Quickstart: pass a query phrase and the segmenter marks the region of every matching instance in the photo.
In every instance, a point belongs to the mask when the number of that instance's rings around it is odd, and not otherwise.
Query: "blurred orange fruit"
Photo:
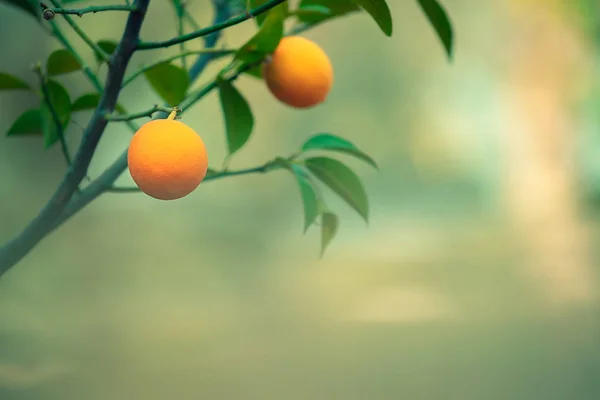
[[[174,120],[176,112],[172,112],[168,119],[153,120],[145,124],[136,132],[131,141],[128,152],[128,165],[131,176],[142,192],[154,198],[161,200],[174,200],[184,197],[194,191],[205,177],[208,167],[207,152],[204,143],[198,134],[184,123]]]
[[[324,102],[333,84],[333,69],[327,54],[315,43],[303,37],[297,36],[290,36],[283,38],[270,58],[263,63],[262,74],[269,90],[278,100],[294,108],[309,108]]]

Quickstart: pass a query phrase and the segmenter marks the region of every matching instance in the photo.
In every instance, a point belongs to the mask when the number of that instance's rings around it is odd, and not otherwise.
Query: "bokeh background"
[[[259,80],[244,76],[237,84],[251,103],[257,121],[254,137],[232,162],[233,168],[257,165],[276,155],[290,155],[313,132],[332,132],[348,138],[379,161],[380,172],[348,158],[368,189],[372,214],[368,228],[352,210],[327,191],[328,202],[341,216],[341,230],[323,259],[319,259],[319,228],[302,235],[302,207],[295,181],[285,171],[209,182],[183,201],[159,202],[139,194],[109,194],[101,197],[37,246],[18,266],[0,280],[0,400],[234,399],[589,400],[600,398],[600,315],[598,305],[600,155],[600,7],[592,0],[571,2],[554,0],[444,0],[456,30],[456,57],[448,64],[437,37],[414,1],[389,1],[395,21],[394,37],[386,38],[366,14],[342,18],[306,33],[328,52],[336,70],[335,85],[325,105],[304,112],[277,104]],[[46,152],[38,138],[0,138],[0,243],[14,237],[39,211],[61,179],[66,167],[58,146]],[[36,82],[29,65],[44,59],[59,46],[31,17],[0,2],[0,69]],[[185,114],[185,121],[204,137],[213,166],[219,166],[225,154],[223,125],[216,93]],[[95,177],[125,148],[131,135],[125,126],[110,124],[89,172]],[[143,30],[144,39],[157,40],[175,35],[174,18],[166,0],[153,2]],[[125,19],[124,13],[86,15],[78,21],[94,39],[119,39]],[[34,105],[35,98],[23,93],[1,93],[0,98],[0,131],[6,131],[19,113]],[[122,92],[122,103],[135,112],[160,101],[142,80]],[[227,45],[238,46],[255,31],[249,21],[227,31]],[[193,0],[188,5],[201,25],[210,23],[212,11],[209,0]],[[75,97],[92,89],[82,76],[73,74],[60,78]],[[77,144],[90,113],[77,115],[68,133],[72,146]],[[177,52],[176,48],[135,55],[131,70],[157,56]],[[93,63],[93,53],[61,22],[86,59]],[[214,64],[197,84],[209,81],[223,64]],[[128,173],[118,183],[132,184]]]

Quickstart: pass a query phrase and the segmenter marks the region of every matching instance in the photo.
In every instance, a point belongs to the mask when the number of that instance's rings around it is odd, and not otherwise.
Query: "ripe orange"
[[[290,36],[283,38],[270,58],[262,64],[262,74],[269,90],[280,101],[294,108],[309,108],[324,102],[333,84],[333,69],[327,54],[315,43],[303,37],[297,36]]]
[[[128,164],[131,176],[143,193],[160,200],[173,200],[181,198],[193,192],[205,177],[208,167],[207,151],[203,142],[199,135],[187,125],[179,121],[174,120],[175,112],[172,112],[168,119],[153,120],[145,124],[136,132],[131,141],[128,152]]]

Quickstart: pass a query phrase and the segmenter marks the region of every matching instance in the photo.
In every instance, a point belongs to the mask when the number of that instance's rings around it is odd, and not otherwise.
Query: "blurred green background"
[[[274,101],[260,81],[244,76],[238,84],[255,111],[256,131],[246,148],[231,162],[233,168],[257,165],[276,155],[289,155],[313,132],[331,132],[346,137],[379,161],[379,173],[349,159],[369,192],[372,218],[368,227],[343,203],[327,192],[330,204],[342,217],[340,232],[323,259],[319,260],[319,231],[314,228],[302,236],[302,207],[295,182],[285,171],[209,182],[180,202],[159,202],[139,194],[104,195],[36,247],[18,266],[0,280],[0,400],[234,399],[591,400],[600,398],[600,329],[598,263],[600,188],[599,49],[600,11],[594,1],[522,0],[444,0],[456,30],[456,58],[451,64],[415,1],[389,1],[395,21],[394,37],[386,38],[366,14],[342,18],[306,33],[329,53],[336,72],[334,89],[325,105],[306,111],[291,110]],[[12,238],[36,215],[61,180],[66,167],[58,146],[47,152],[37,138],[0,138],[0,243]],[[26,14],[0,3],[0,69],[36,82],[29,65],[44,59],[60,45]],[[217,94],[213,94],[183,117],[206,141],[212,166],[219,166],[226,152]],[[117,122],[107,129],[89,174],[94,178],[122,151],[132,134]],[[174,18],[167,2],[153,1],[142,33],[145,40],[159,40],[175,35]],[[86,15],[78,21],[94,39],[119,39],[124,25],[125,13]],[[35,104],[27,93],[0,94],[0,131],[5,132],[19,113]],[[121,101],[133,112],[160,102],[142,80],[123,91]],[[227,45],[238,46],[255,31],[249,21],[227,31]],[[75,96],[92,89],[82,76],[72,74],[60,79]],[[209,0],[189,1],[194,16],[205,26],[212,18]],[[90,114],[80,114],[68,130],[69,140],[76,145]],[[135,55],[131,70],[157,56],[178,51],[174,48]],[[94,55],[64,26],[90,63]],[[196,85],[210,80],[223,64],[215,63]],[[118,183],[132,184],[128,173]]]

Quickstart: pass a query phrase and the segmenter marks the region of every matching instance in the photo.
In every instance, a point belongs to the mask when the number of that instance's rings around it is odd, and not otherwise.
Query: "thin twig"
[[[215,59],[218,58],[229,55],[233,54],[238,50],[226,49],[202,49],[200,50],[192,50],[182,53],[170,56],[163,59],[157,61],[151,64],[144,66],[135,72],[125,79],[123,83],[122,88],[126,86],[136,79],[139,76],[143,74],[147,71],[161,64],[169,62],[179,58],[191,55],[195,55],[211,53]]]
[[[221,179],[229,177],[248,175],[248,174],[265,173],[282,167],[279,163],[273,160],[259,166],[236,170],[220,170],[206,175],[202,181],[202,185],[207,182]],[[112,186],[106,191],[110,193],[139,193],[142,191],[137,187],[122,187]]]
[[[214,32],[220,31],[248,20],[256,16],[269,10],[282,3],[287,0],[270,0],[264,4],[253,9],[249,12],[230,19],[224,22],[187,34],[178,36],[169,40],[158,42],[140,42],[137,47],[138,50],[146,50],[160,48],[164,48],[194,39],[205,36]]]
[[[39,64],[35,66],[34,70],[38,76],[40,81],[40,85],[45,104],[46,104],[51,115],[61,147],[62,152],[68,166],[72,164],[70,152],[67,145],[64,132],[64,128],[59,115],[55,107],[50,98],[50,94],[48,89],[46,77],[42,71],[41,67]]]
[[[147,110],[141,112],[130,114],[124,114],[126,115],[118,114],[117,115],[111,114],[106,114],[105,119],[112,122],[123,121],[130,121],[132,120],[146,117],[151,118],[155,112],[169,112],[173,110],[173,107],[166,107],[155,105],[153,107]]]
[[[133,11],[136,9],[132,6],[128,5],[109,5],[107,6],[90,6],[82,8],[76,9],[64,8],[56,7],[55,8],[46,8],[56,14],[69,15],[67,14],[80,16],[81,17],[85,14],[91,13],[95,13],[109,11]]]
[[[110,61],[110,56],[81,29],[68,14],[63,14],[64,19],[85,43],[96,53],[103,61],[108,62]],[[62,8],[61,3],[57,0],[50,0],[53,5],[58,8]]]
[[[180,37],[185,34],[185,29],[183,19],[185,13],[183,4],[181,0],[171,0],[174,7],[177,21],[177,33]],[[187,70],[187,61],[185,56],[182,56],[181,60],[183,69]],[[183,41],[179,46],[180,53],[186,53],[186,46]]]

